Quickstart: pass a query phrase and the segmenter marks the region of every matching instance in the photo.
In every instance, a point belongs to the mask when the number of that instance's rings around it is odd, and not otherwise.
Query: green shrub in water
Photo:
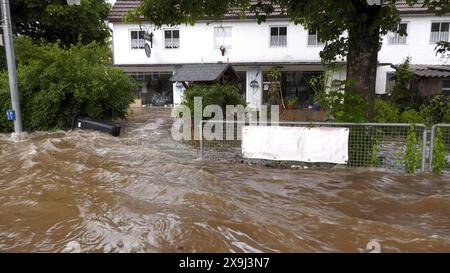
[[[419,169],[421,168],[422,162],[422,145],[418,143],[417,138],[415,132],[415,125],[411,125],[408,132],[406,143],[406,149],[403,158],[405,170],[408,173],[414,173]]]
[[[433,171],[437,173],[441,173],[443,169],[446,165],[447,164],[446,159],[447,152],[446,149],[445,144],[443,140],[443,136],[441,128],[437,128],[434,142],[433,151],[433,156],[432,165]]]

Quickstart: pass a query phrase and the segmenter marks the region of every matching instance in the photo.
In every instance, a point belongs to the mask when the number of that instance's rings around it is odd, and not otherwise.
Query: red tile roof
[[[113,22],[120,22],[123,16],[126,12],[138,7],[141,1],[139,0],[117,0],[110,13],[108,17],[108,21]],[[405,0],[401,0],[396,3],[398,11],[404,14],[417,13],[424,13],[428,12],[428,8],[424,8],[422,4],[416,4],[412,6],[407,5]],[[237,10],[232,10],[227,14],[225,16],[226,19],[231,19],[240,18],[239,14]],[[283,17],[281,8],[275,8],[275,10],[271,17]],[[245,14],[249,17],[255,16],[255,14]],[[257,2],[257,0],[250,0],[253,2]]]

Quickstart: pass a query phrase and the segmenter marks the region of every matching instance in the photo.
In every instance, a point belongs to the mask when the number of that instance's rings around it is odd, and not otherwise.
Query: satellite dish
[[[149,44],[147,42],[144,46],[144,49],[147,56],[149,59],[151,56],[151,49]]]

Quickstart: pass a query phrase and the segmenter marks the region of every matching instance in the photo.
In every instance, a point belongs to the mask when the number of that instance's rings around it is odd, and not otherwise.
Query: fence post
[[[423,126],[423,136],[422,159],[422,170],[420,171],[425,172],[426,170],[426,160],[427,142],[427,129],[425,125],[421,125]]]
[[[433,165],[434,149],[434,145],[436,129],[439,126],[437,125],[433,125],[431,131],[430,148],[429,168],[429,171],[432,172],[433,170]]]
[[[200,121],[199,125],[199,129],[200,143],[200,152],[199,150],[200,156],[200,160],[201,160],[205,159],[203,157],[203,121]]]

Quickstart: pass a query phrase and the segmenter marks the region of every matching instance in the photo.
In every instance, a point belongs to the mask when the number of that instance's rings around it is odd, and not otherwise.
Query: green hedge
[[[382,123],[398,122],[405,123],[412,123],[416,124],[421,123],[425,124],[429,126],[440,123],[450,123],[450,97],[441,96],[437,96],[427,104],[422,105],[417,109],[411,108],[407,108],[403,111],[399,110],[402,108],[399,105],[392,102],[379,99],[376,100],[376,114],[375,121]]]

